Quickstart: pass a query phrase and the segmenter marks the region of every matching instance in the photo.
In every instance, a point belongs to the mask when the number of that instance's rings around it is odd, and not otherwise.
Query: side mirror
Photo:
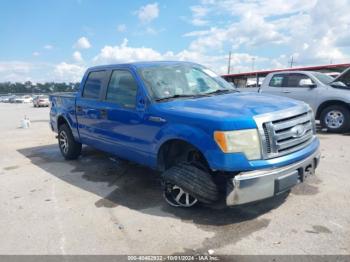
[[[306,79],[301,79],[299,83],[299,86],[304,87],[314,88],[318,86],[310,79],[308,78]]]

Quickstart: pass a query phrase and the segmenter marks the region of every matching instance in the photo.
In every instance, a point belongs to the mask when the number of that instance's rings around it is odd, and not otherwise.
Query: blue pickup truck
[[[160,171],[162,181],[164,198],[171,206],[188,207],[201,203],[209,204],[224,198],[228,206],[243,204],[271,197],[286,191],[309,176],[313,174],[319,162],[319,141],[316,135],[313,113],[309,106],[302,102],[277,96],[237,92],[234,87],[206,67],[194,63],[184,62],[138,62],[94,67],[87,70],[81,82],[79,92],[72,94],[57,94],[50,97],[51,104],[50,123],[52,130],[58,133],[58,145],[64,158],[70,160],[78,158],[84,144],[117,156],[122,159],[133,161]]]

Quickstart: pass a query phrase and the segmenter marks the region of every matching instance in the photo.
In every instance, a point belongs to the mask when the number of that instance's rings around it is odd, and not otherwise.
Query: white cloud
[[[143,47],[132,47],[128,45],[128,40],[124,39],[120,45],[112,46],[106,46],[102,48],[99,54],[94,59],[95,64],[102,64],[119,63],[141,61],[151,61],[170,60],[189,61],[199,63],[209,67],[219,73],[226,73],[227,69],[227,55],[208,55],[198,50],[191,50],[185,49],[176,53],[169,51],[161,53],[151,48]],[[246,53],[233,53],[231,59],[233,65],[234,63],[234,70],[242,70],[250,66],[253,56]],[[256,64],[257,63],[267,60],[265,58],[254,56]]]
[[[92,46],[91,45],[87,37],[80,37],[75,44],[74,47],[78,49],[88,49]]]
[[[158,3],[154,3],[152,4],[148,4],[144,6],[141,6],[135,13],[138,17],[141,22],[144,23],[148,23],[155,19],[159,16],[159,10]]]
[[[213,11],[214,12],[230,14],[233,16],[240,16],[244,14],[253,12],[258,16],[263,17],[278,16],[282,16],[302,12],[309,10],[314,7],[318,0],[311,0],[307,1],[303,0],[271,0],[267,1],[263,0],[241,1],[233,0],[201,0],[203,6]]]
[[[40,54],[40,53],[36,51],[31,54],[34,56],[39,56]]]
[[[113,46],[108,46],[103,47],[98,55],[94,59],[95,62],[102,63],[129,62],[133,61],[148,60],[157,60],[161,59],[161,54],[154,50],[153,49],[144,47],[134,48],[128,46],[128,40],[124,39],[121,45]]]
[[[81,79],[84,73],[85,69],[83,66],[81,66],[74,64],[69,64],[65,62],[60,62],[62,63],[57,64],[54,69],[55,79],[57,81],[68,82],[72,82],[70,81],[76,82],[81,81]]]
[[[52,50],[54,47],[52,45],[48,44],[44,46],[44,49],[48,50]]]
[[[261,46],[267,44],[280,44],[286,42],[288,38],[280,32],[278,27],[271,23],[267,23],[262,17],[252,15],[251,13],[246,13],[241,18],[239,22],[234,22],[227,26],[219,28],[217,27],[213,27],[208,30],[196,31],[190,32],[184,35],[187,36],[198,37],[190,44],[190,48],[194,50],[200,50],[204,51],[209,49],[212,50],[222,49],[224,45],[229,45],[235,49],[244,46],[252,47]]]
[[[117,27],[117,31],[120,32],[125,32],[127,28],[125,24],[119,24]]]
[[[28,73],[34,67],[33,64],[27,62],[19,61],[0,61],[0,73],[8,73],[10,72],[18,74]]]
[[[33,63],[22,61],[0,61],[0,77],[1,81],[21,82],[28,81],[28,80],[33,81],[34,79],[38,82],[39,81],[43,82],[46,78],[42,76],[46,73],[44,72],[50,71],[50,65],[45,63]]]
[[[83,65],[71,64],[64,62],[57,64],[53,64],[37,62],[13,61],[0,61],[0,78],[2,82],[8,81],[13,82],[20,82],[31,81],[36,83],[41,82],[76,82],[80,81],[83,75],[86,68]]]
[[[209,21],[204,19],[204,17],[206,17],[209,11],[208,8],[198,5],[196,6],[191,6],[190,9],[192,13],[192,16],[191,23],[196,26],[203,26],[208,24],[209,22]]]
[[[76,62],[80,63],[78,62],[83,62],[83,59],[81,53],[79,51],[75,51],[72,56],[73,56],[73,58]]]
[[[212,15],[225,17],[224,21],[216,20],[215,26],[204,30],[188,32],[182,36],[187,37],[194,37],[189,48],[204,53],[228,52],[228,50],[251,50],[257,54],[262,49],[277,49],[277,54],[271,51],[272,58],[268,61],[264,61],[260,66],[265,68],[284,65],[286,67],[291,56],[296,60],[298,66],[330,63],[341,63],[349,60],[350,38],[350,6],[348,0],[322,1],[312,0],[308,1],[300,0],[273,0],[269,1],[257,0],[247,1],[225,0],[200,0],[201,5],[191,8],[193,19],[197,17],[205,17],[205,21],[210,19]],[[287,53],[282,56],[278,52],[282,50]]]

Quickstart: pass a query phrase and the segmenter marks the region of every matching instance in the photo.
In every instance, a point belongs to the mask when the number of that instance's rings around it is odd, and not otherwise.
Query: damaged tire
[[[63,156],[66,160],[70,160],[77,159],[81,153],[82,148],[82,144],[75,141],[72,133],[71,130],[68,125],[64,124],[63,124],[59,126],[58,135],[58,142],[60,150]]]
[[[164,188],[164,195],[165,199],[169,204],[173,206],[190,207],[194,205],[198,202],[209,204],[213,203],[219,199],[219,191],[217,187],[210,174],[194,166],[187,163],[182,163],[174,166],[165,171],[162,175],[163,182]]]

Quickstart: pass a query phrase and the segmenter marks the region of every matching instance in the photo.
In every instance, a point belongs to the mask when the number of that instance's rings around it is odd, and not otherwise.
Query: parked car
[[[33,106],[36,107],[48,107],[50,105],[49,96],[45,95],[37,95],[39,96],[35,96],[33,100]]]
[[[0,98],[0,102],[4,103],[8,103],[10,98],[12,97],[10,96],[1,96]]]
[[[258,91],[262,93],[283,96],[303,101],[310,105],[315,113],[315,118],[320,121],[322,127],[327,129],[328,131],[340,133],[348,131],[350,128],[350,71],[346,69],[346,71],[334,79],[332,77],[322,73],[309,71],[287,71],[271,73],[265,78],[261,87],[259,88],[239,88],[238,91],[249,91],[254,92]]]
[[[17,97],[16,95],[13,95],[9,97],[9,101],[7,102],[11,103],[15,103],[15,101]]]
[[[16,96],[13,101],[13,103],[23,103],[24,101],[23,97],[21,96]]]
[[[27,95],[23,95],[25,96],[18,96],[14,99],[14,103],[32,103],[33,100],[31,96]]]
[[[268,198],[286,191],[312,174],[319,163],[319,140],[316,136],[314,118],[311,108],[303,102],[286,98],[250,93],[238,93],[234,87],[210,70],[197,64],[185,62],[142,62],[126,64],[93,67],[87,70],[82,80],[78,93],[51,95],[50,123],[52,130],[58,133],[58,144],[64,159],[75,159],[79,157],[84,144],[160,171],[163,184],[163,196],[171,206],[190,207],[199,202],[209,204],[219,200],[222,191],[226,196],[226,205],[237,205]]]

